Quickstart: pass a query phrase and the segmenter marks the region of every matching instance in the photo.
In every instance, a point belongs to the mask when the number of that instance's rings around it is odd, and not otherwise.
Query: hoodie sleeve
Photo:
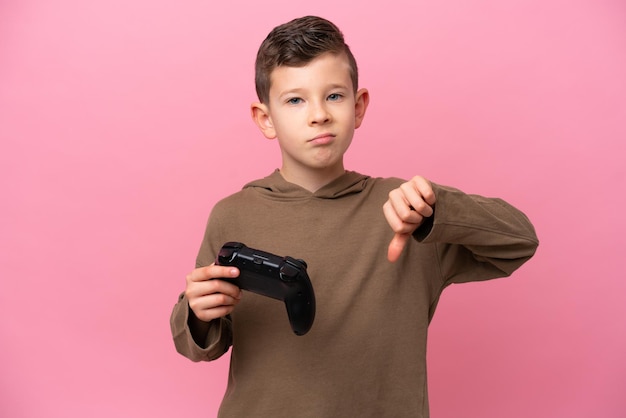
[[[413,234],[419,242],[436,244],[444,287],[449,284],[484,280],[508,276],[534,255],[538,245],[538,240],[533,226],[525,215],[517,209],[500,199],[467,194],[453,188],[432,184],[437,199],[434,215]]]
[[[188,301],[182,293],[176,305],[175,305],[170,318],[170,326],[174,342],[177,352],[195,362],[202,361],[209,361],[217,359],[227,352],[232,342],[231,323],[230,317],[224,317],[211,321],[208,333],[203,341],[196,341],[192,335],[188,324],[189,312]]]
[[[171,313],[170,320],[170,326],[176,350],[182,355],[193,361],[211,361],[217,359],[227,352],[232,343],[232,321],[230,316],[222,317],[211,321],[207,335],[203,336],[192,335],[189,323],[190,308],[185,295],[181,294]],[[220,219],[224,218],[219,202],[214,208],[208,221],[202,243],[196,259],[196,268],[210,265],[215,259],[216,254],[219,250],[218,243],[222,242],[221,237]]]

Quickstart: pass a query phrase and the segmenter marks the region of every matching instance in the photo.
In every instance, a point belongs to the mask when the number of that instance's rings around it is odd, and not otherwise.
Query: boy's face
[[[271,75],[271,84],[268,104],[253,104],[252,109],[254,120],[268,139],[277,138],[282,152],[283,166],[281,171],[291,177],[317,173],[327,176],[343,174],[343,156],[352,141],[354,130],[360,126],[368,103],[368,92],[363,89],[354,94],[348,59],[344,54],[338,55],[327,53],[318,57],[303,67],[292,67],[282,66],[274,69]]]

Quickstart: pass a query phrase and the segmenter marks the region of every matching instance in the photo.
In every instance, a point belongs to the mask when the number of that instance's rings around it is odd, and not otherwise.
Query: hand
[[[388,222],[395,234],[388,247],[388,260],[392,262],[397,261],[411,235],[422,223],[425,218],[433,215],[433,206],[436,200],[430,181],[420,176],[416,176],[396,189],[392,190],[389,194],[389,198],[383,206],[383,212]]]
[[[239,270],[233,267],[212,265],[195,269],[187,275],[185,294],[188,300],[190,308],[198,319],[207,322],[224,316],[231,313],[241,298],[241,291],[239,287],[231,283],[218,279],[221,278],[234,278],[239,276]]]

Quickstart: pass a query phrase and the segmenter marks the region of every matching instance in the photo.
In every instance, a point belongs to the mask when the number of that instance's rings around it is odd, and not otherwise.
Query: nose
[[[309,123],[312,125],[316,125],[323,124],[327,123],[331,121],[331,115],[327,107],[325,102],[311,102],[309,113]]]

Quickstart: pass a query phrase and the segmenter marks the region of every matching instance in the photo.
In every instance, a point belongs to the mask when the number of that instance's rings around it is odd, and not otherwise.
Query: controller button
[[[282,281],[289,282],[293,281],[297,278],[299,273],[299,269],[295,266],[289,263],[285,263],[281,268],[280,271],[280,278]]]
[[[218,255],[218,260],[220,265],[224,265],[229,263],[232,262],[235,257],[237,253],[235,249],[229,248],[222,248]]]
[[[296,259],[288,256],[285,258],[287,262],[288,263],[298,268],[302,268],[306,269],[307,267],[307,265],[305,261],[301,259]]]

